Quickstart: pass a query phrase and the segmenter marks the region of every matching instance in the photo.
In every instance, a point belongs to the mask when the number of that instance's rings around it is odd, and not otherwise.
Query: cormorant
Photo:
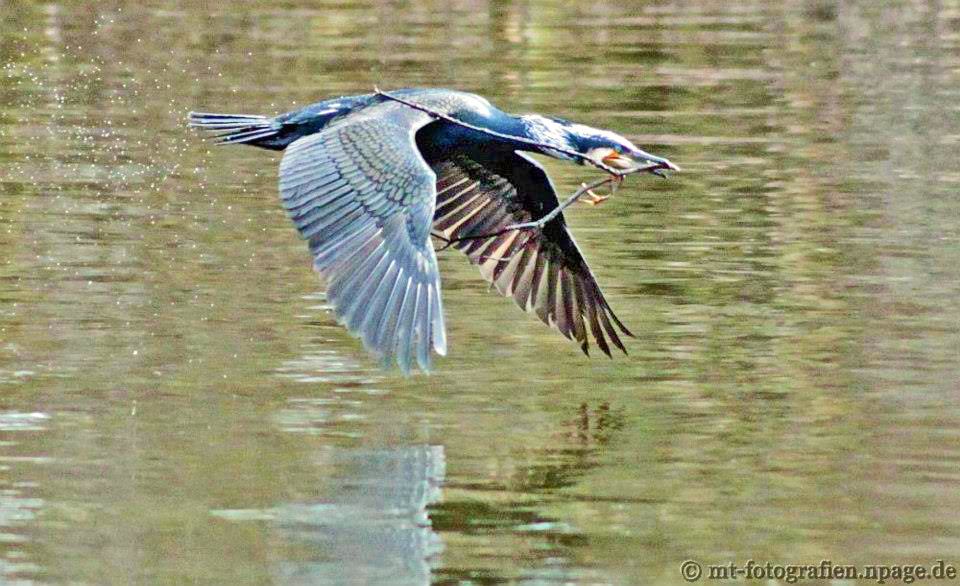
[[[519,223],[535,222],[559,207],[557,194],[543,167],[522,151],[598,166],[614,173],[641,165],[657,173],[679,169],[668,160],[643,151],[620,135],[560,119],[534,115],[513,116],[500,111],[479,95],[443,89],[410,89],[330,99],[275,117],[190,112],[189,125],[216,132],[221,144],[247,144],[283,152],[278,183],[283,206],[312,251],[315,268],[327,282],[327,298],[339,320],[387,365],[394,359],[405,374],[414,359],[424,372],[430,369],[432,350],[444,356],[447,347],[438,268],[431,232],[466,254],[498,291],[581,345],[587,354],[589,332],[603,352],[610,355],[607,339],[626,353],[617,331],[632,336],[610,308],[560,213],[543,223],[524,229],[507,229]]]

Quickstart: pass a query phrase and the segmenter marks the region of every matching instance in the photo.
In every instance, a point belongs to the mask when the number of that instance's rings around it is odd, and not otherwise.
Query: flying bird
[[[276,117],[191,112],[189,125],[213,132],[220,144],[245,144],[284,152],[279,167],[279,190],[283,206],[312,253],[314,266],[327,283],[327,298],[338,320],[387,365],[394,361],[406,375],[414,360],[424,372],[431,368],[431,351],[445,356],[447,347],[439,270],[432,235],[463,252],[497,290],[588,351],[590,337],[608,357],[611,343],[627,353],[618,333],[633,336],[612,311],[565,222],[554,186],[543,168],[527,152],[599,167],[615,174],[638,168],[658,174],[679,168],[668,160],[645,152],[618,134],[552,117],[506,114],[480,95],[444,89],[407,89],[330,99]]]

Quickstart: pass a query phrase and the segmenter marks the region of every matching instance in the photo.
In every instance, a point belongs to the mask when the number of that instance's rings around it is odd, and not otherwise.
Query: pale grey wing
[[[327,298],[340,322],[361,339],[366,347],[389,363],[394,356],[401,369],[407,374],[414,354],[421,369],[430,369],[430,348],[442,355],[447,351],[438,266],[429,234],[435,205],[435,174],[425,163],[416,147],[412,133],[430,119],[424,116],[399,115],[390,120],[374,116],[362,116],[293,142],[286,150],[280,165],[280,189],[283,205],[313,254],[315,267],[327,281]]]

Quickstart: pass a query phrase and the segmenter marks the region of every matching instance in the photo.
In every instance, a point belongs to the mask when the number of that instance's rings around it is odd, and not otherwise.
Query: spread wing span
[[[494,237],[456,242],[454,246],[466,254],[472,263],[478,265],[482,275],[503,295],[513,297],[521,308],[536,313],[541,320],[579,343],[586,354],[589,346],[588,329],[600,349],[609,356],[610,350],[607,339],[627,353],[617,331],[632,336],[610,308],[561,215],[539,229],[512,231]],[[555,191],[543,168],[535,161],[520,153],[457,152],[451,153],[430,153],[427,158],[437,176],[437,200],[432,229],[449,239],[494,233],[512,224],[539,219],[559,205]]]
[[[447,351],[438,266],[430,235],[436,195],[436,176],[417,151],[413,133],[431,119],[426,115],[411,110],[387,119],[373,110],[370,116],[359,116],[293,142],[286,150],[280,165],[280,192],[283,205],[312,252],[316,269],[327,281],[327,298],[338,320],[387,363],[394,359],[406,374],[414,358],[422,370],[430,369],[430,348],[442,355]]]

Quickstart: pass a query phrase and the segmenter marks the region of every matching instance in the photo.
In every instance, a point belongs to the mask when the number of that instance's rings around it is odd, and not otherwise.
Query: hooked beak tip
[[[681,168],[677,165],[666,159],[664,159],[662,164],[663,168],[677,172],[681,172]]]
[[[653,164],[657,165],[652,170],[667,170],[677,172],[681,170],[679,166],[675,164],[668,159],[651,154],[644,151],[639,151],[633,155],[641,164]]]
[[[648,159],[648,163],[652,163],[656,166],[648,167],[648,171],[663,178],[667,178],[666,170],[667,171],[679,172],[681,170],[679,166],[664,158],[657,158],[652,160]]]

